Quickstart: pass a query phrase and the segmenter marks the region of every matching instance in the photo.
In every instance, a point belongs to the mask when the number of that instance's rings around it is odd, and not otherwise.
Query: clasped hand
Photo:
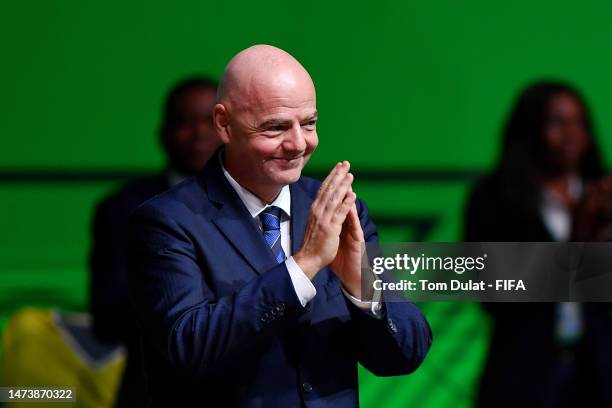
[[[337,164],[322,183],[311,208],[303,244],[299,251],[294,255],[294,259],[307,276],[312,280],[321,269],[329,265],[347,291],[356,298],[361,299],[361,260],[364,237],[356,207],[356,195],[352,189],[353,175],[349,172],[350,164],[346,161]]]

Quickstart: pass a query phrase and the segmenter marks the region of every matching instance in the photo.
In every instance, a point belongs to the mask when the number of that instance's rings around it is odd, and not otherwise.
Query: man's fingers
[[[341,162],[336,164],[336,165],[329,174],[323,182],[320,187],[319,192],[322,194],[329,190],[333,185],[336,179],[342,175],[340,174],[345,174],[351,166],[345,161]]]
[[[328,193],[324,194],[321,198],[322,202],[325,206],[325,210],[335,212],[342,203],[345,198],[347,194],[351,189],[351,186],[354,178],[351,173],[346,173],[340,180],[339,178],[338,184],[331,184]]]
[[[344,162],[340,163],[335,173],[331,178],[327,184],[322,191],[321,199],[327,201],[333,196],[336,190],[341,184],[345,178],[350,168],[349,162]]]
[[[325,212],[335,212],[337,208],[343,200],[353,180],[353,176],[349,173],[350,164],[345,161],[338,164],[332,171],[320,188],[314,203],[313,204],[313,208],[320,209]]]
[[[357,213],[356,204],[354,203],[349,212],[347,216],[349,221],[351,225],[358,224],[359,222],[359,218]]]
[[[332,220],[333,223],[341,224],[345,222],[347,216],[352,207],[354,207],[356,198],[356,194],[350,190],[346,195],[342,203],[338,209],[334,214]]]
[[[317,193],[317,198],[321,196],[322,195],[324,191],[326,191],[331,181],[335,176],[339,170],[342,164],[343,163],[337,163],[324,180],[321,184],[321,185]]]
[[[361,227],[360,220],[357,211],[356,204],[354,204],[349,212],[347,216],[347,220],[350,226],[350,232],[354,240],[359,241],[364,241],[363,231]]]

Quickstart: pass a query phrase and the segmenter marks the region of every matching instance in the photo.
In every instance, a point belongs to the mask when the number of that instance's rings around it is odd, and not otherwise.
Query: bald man
[[[378,375],[396,375],[412,373],[423,360],[431,344],[431,332],[425,319],[413,303],[386,303],[372,292],[361,293],[361,250],[363,242],[377,242],[378,236],[365,205],[353,192],[349,162],[338,162],[322,183],[300,175],[318,144],[315,86],[306,70],[289,54],[272,46],[256,45],[240,52],[229,62],[221,82],[214,111],[214,125],[224,145],[201,173],[142,205],[132,217],[129,282],[141,328],[152,406],[328,407],[358,407],[357,362]]]

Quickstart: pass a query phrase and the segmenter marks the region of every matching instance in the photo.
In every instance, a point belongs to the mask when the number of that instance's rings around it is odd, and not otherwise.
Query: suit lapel
[[[207,189],[209,198],[220,205],[218,212],[213,216],[212,221],[234,247],[259,275],[277,264],[272,252],[266,243],[257,224],[224,175],[220,164],[217,155],[214,155],[205,168],[201,176]],[[228,254],[217,254],[221,257]]]
[[[292,254],[295,254],[302,246],[308,220],[309,211],[313,201],[311,197],[306,194],[301,185],[300,181],[290,185],[291,197],[291,246]]]

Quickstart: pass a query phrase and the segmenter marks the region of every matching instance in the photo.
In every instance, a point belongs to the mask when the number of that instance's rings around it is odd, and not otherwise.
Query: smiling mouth
[[[273,158],[273,160],[276,160],[289,162],[297,160],[302,158],[304,156],[297,156],[299,157],[287,158],[281,158],[283,157],[277,158]]]
[[[274,158],[270,161],[274,163],[280,169],[295,169],[303,167],[303,161],[302,161],[304,156],[298,156],[300,157],[286,158]]]

